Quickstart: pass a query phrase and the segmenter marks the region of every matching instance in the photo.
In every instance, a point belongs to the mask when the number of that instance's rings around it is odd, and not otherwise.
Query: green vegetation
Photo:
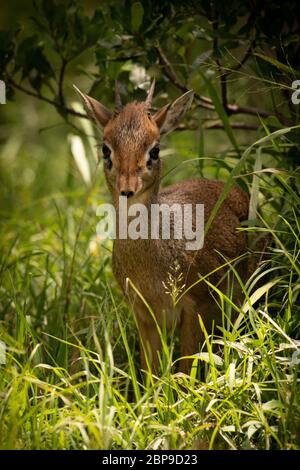
[[[188,2],[183,8],[176,2],[121,2],[115,0],[96,7],[93,2],[70,2],[37,1],[30,12],[25,1],[18,11],[21,31],[7,13],[7,25],[2,18],[1,29],[9,28],[10,33],[0,31],[0,78],[7,82],[9,103],[0,107],[0,339],[7,345],[6,364],[0,364],[0,449],[300,449],[300,301],[300,219],[298,106],[291,103],[292,83],[299,75],[299,40],[293,24],[298,2],[287,2],[283,13],[273,2],[259,1],[255,13],[248,2],[237,2],[223,10],[221,2]],[[215,178],[241,185],[251,196],[249,219],[242,229],[270,235],[272,241],[265,257],[245,286],[229,262],[232,280],[241,284],[244,294],[243,306],[232,303],[229,284],[226,295],[212,286],[223,313],[223,328],[216,328],[195,357],[190,377],[178,373],[177,339],[165,338],[160,377],[142,376],[139,370],[138,341],[134,318],[117,286],[111,271],[111,242],[96,239],[96,205],[109,199],[101,169],[97,163],[97,146],[102,141],[85,119],[74,114],[84,112],[71,87],[72,82],[112,107],[114,79],[121,81],[123,99],[144,98],[150,77],[157,78],[156,108],[191,87],[196,91],[195,103],[181,129],[165,140],[163,185],[192,176]],[[170,296],[182,295],[174,283]],[[232,325],[231,312],[237,312],[237,319]]]

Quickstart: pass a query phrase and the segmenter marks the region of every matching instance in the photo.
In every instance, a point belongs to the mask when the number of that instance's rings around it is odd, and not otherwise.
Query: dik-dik
[[[132,306],[136,317],[141,342],[141,368],[147,370],[147,362],[151,364],[152,371],[158,372],[159,361],[158,354],[162,346],[157,326],[171,328],[176,324],[180,330],[181,357],[194,355],[198,351],[204,336],[197,317],[200,315],[207,330],[210,331],[213,323],[220,323],[221,317],[220,310],[207,283],[203,279],[185,294],[175,308],[171,296],[166,291],[168,276],[175,261],[180,268],[185,286],[190,286],[200,278],[214,271],[208,278],[210,283],[214,283],[221,291],[225,291],[224,269],[218,269],[228,260],[233,260],[247,251],[247,241],[245,232],[238,230],[241,221],[248,218],[248,196],[240,189],[234,186],[220,208],[204,239],[204,246],[196,251],[190,251],[185,248],[185,240],[179,239],[115,239],[113,249],[113,270],[116,278]],[[206,223],[224,187],[222,182],[202,178],[183,181],[164,188],[160,190],[161,168],[162,164],[159,155],[160,137],[176,128],[180,120],[189,108],[193,98],[193,91],[188,91],[172,103],[166,105],[156,112],[151,114],[151,106],[154,88],[153,82],[145,102],[132,102],[123,107],[119,95],[116,91],[116,104],[113,113],[98,101],[78,90],[91,117],[103,130],[103,152],[105,176],[117,214],[119,209],[120,196],[126,197],[129,206],[134,203],[143,203],[148,209],[153,204],[204,204],[204,223]],[[182,360],[180,369],[187,374],[191,364],[190,360]],[[155,321],[146,304],[150,305],[155,317]]]

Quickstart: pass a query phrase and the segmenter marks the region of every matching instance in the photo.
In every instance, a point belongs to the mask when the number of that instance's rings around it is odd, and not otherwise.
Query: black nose
[[[132,191],[121,191],[121,195],[124,196],[126,196],[128,198],[134,195],[134,192]]]

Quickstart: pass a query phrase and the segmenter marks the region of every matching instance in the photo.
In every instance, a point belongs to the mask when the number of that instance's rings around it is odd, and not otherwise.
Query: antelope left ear
[[[113,113],[98,101],[95,99],[82,92],[74,85],[73,86],[74,88],[79,95],[82,99],[89,114],[95,122],[99,124],[103,129],[112,117]]]
[[[192,90],[190,90],[178,98],[172,103],[165,106],[158,111],[153,117],[157,125],[160,130],[161,135],[169,133],[177,127],[181,119],[185,114],[190,107],[193,99],[194,93]]]

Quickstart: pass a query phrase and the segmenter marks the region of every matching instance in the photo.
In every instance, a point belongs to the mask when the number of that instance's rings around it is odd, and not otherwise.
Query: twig
[[[63,84],[65,72],[67,64],[68,63],[66,59],[62,58],[62,63],[59,76],[58,91],[58,95],[60,104],[64,109],[65,107],[65,101],[63,91]]]
[[[77,117],[84,118],[88,118],[87,114],[85,114],[78,112],[71,108],[64,106],[56,101],[48,98],[38,92],[34,92],[17,83],[9,74],[6,74],[8,79],[8,82],[15,88],[30,96],[34,97],[40,100],[52,105],[66,113]]]
[[[165,74],[174,85],[179,89],[184,92],[188,91],[188,88],[183,84],[181,82],[178,78],[174,69],[172,65],[169,61],[161,48],[162,47],[156,47],[157,52],[160,60],[161,65],[163,65]],[[199,94],[195,93],[195,98],[201,102],[197,105],[205,109],[214,110],[214,107],[210,99]]]
[[[225,74],[221,72],[220,79],[221,92],[222,102],[224,108],[227,114],[230,114],[227,102],[227,87],[226,74]],[[220,68],[221,70],[221,65]]]
[[[161,63],[164,67],[164,73],[177,88],[184,92],[188,91],[188,89],[185,85],[181,83],[176,74],[172,66],[166,57],[164,53],[160,47],[156,47]],[[254,108],[245,106],[241,106],[234,104],[227,104],[227,109],[230,114],[246,114],[255,116],[268,117],[274,115],[275,113],[257,108]],[[198,101],[197,106],[203,108],[215,111],[215,108],[212,102],[212,100],[207,97],[195,93],[195,97]]]
[[[241,130],[258,131],[259,127],[258,125],[247,124],[242,122],[236,122],[231,124],[232,129]],[[181,124],[175,129],[179,131],[192,130],[198,130],[200,126],[194,125],[195,126],[191,125],[190,126],[183,124]],[[223,124],[219,123],[215,123],[215,124],[204,126],[205,130],[224,129],[224,128]]]
[[[243,66],[250,56],[253,48],[254,48],[256,43],[256,39],[253,39],[249,46],[248,50],[247,51],[241,61],[239,61],[239,63],[229,71],[225,74],[228,75],[236,71],[237,71]]]

